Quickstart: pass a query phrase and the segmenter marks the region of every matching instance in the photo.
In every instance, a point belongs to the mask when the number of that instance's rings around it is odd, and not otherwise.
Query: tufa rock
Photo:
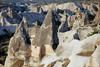
[[[96,23],[100,23],[100,18],[99,20],[100,16],[100,8],[97,13],[95,18],[94,19],[95,24]]]
[[[66,20],[66,15],[64,15],[63,19],[60,26],[59,25],[58,31],[61,32],[65,32],[69,30],[68,27],[67,18]]]
[[[53,21],[55,21],[53,17],[54,17],[52,10],[49,10],[45,19],[37,34],[36,35],[35,39],[33,41],[32,45],[40,46],[41,47],[43,45],[48,44],[53,46],[56,45],[57,47],[58,41],[57,32],[55,26],[55,22]]]
[[[28,45],[27,40],[26,31],[24,27],[24,22],[22,22],[18,25],[17,26],[14,36],[10,39],[10,41],[8,49],[8,56],[5,63],[5,67],[13,67],[13,65],[16,65],[17,67],[17,63],[21,62],[20,66],[21,65],[25,64],[25,61],[26,63],[25,58],[26,58],[28,54],[28,50],[29,44]],[[19,60],[24,60],[22,61]]]

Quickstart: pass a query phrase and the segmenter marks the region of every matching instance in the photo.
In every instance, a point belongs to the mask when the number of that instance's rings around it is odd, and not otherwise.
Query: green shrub
[[[15,34],[10,32],[7,34],[11,37]]]
[[[87,37],[91,36],[98,33],[98,30],[94,30],[94,32],[92,32],[92,33],[87,35]]]
[[[69,26],[69,30],[71,30],[73,26]]]
[[[39,20],[37,21],[37,25],[41,26],[41,24]]]

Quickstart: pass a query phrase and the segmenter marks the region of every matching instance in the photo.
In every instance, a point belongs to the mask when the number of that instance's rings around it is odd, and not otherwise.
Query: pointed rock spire
[[[43,9],[40,7],[39,13],[43,13]]]
[[[99,23],[100,23],[100,8],[97,13],[95,19],[94,17],[94,22]]]
[[[55,22],[53,21],[55,21],[53,17],[54,17],[52,10],[49,10],[43,23],[35,37],[35,38],[32,43],[32,45],[40,46],[41,48],[41,46],[47,44],[52,45],[55,46],[53,45],[57,46],[58,43],[57,30],[54,29],[56,29],[55,26]]]

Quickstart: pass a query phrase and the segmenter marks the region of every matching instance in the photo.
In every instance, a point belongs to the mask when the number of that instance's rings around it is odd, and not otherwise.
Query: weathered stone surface
[[[41,46],[46,44],[53,45],[53,46],[56,45],[57,47],[58,41],[57,34],[55,26],[55,22],[53,21],[55,21],[53,17],[54,16],[52,12],[52,10],[49,10],[45,19],[37,34],[36,35],[35,39],[33,40],[32,45],[40,46],[41,48]]]
[[[86,11],[85,14],[83,12],[82,21],[84,24],[89,23],[89,17]]]
[[[82,14],[80,9],[79,8],[76,14],[75,20],[73,24],[73,29],[77,29],[75,28],[79,27],[83,26],[82,21]]]
[[[67,43],[75,39],[79,39],[78,35],[77,30],[70,30],[70,31],[62,33],[63,32],[58,32],[59,44],[60,46],[63,41],[63,43],[66,42]]]
[[[10,40],[10,41],[8,49],[8,56],[5,63],[5,67],[12,67],[13,65],[17,65],[14,67],[18,66],[17,67],[19,66],[16,64],[18,62],[19,64],[18,60],[23,60],[24,61],[28,54],[28,50],[29,44],[28,45],[27,40],[26,31],[24,27],[24,22],[21,22],[17,27],[14,35]],[[16,61],[15,62],[15,60],[16,60]]]
[[[69,16],[67,20],[68,22],[68,27],[69,27],[73,26],[74,20],[75,22],[75,17],[77,16],[73,15],[71,16]]]
[[[78,33],[79,39],[82,40],[86,39],[88,36],[89,33],[90,35],[93,31],[91,27],[80,27],[77,29]]]
[[[99,20],[100,14],[100,9],[99,9],[94,19],[95,24],[96,23],[100,23],[100,18]]]
[[[43,9],[41,8],[40,7],[39,13],[43,13]]]
[[[81,13],[81,11],[79,9],[78,11],[75,16],[76,16],[73,24],[73,28],[71,29],[76,29],[78,27],[83,27],[84,25],[85,24],[89,22],[89,20],[87,12],[85,13]]]
[[[63,19],[60,26],[59,25],[58,32],[65,32],[69,30],[68,27],[68,25],[66,15],[64,15]]]
[[[90,58],[86,65],[86,67],[100,67],[100,63],[99,65],[100,61],[99,58],[100,60],[100,53],[99,55],[100,49],[100,45],[98,45],[95,51]]]
[[[56,30],[57,31],[55,27],[55,22],[53,21],[55,21],[53,17],[54,17],[52,10],[49,10],[43,24],[42,25],[36,34],[33,40],[29,49],[31,50],[29,52],[31,57],[29,58],[33,58],[33,60],[30,60],[29,64],[30,62],[30,66],[33,61],[34,63],[34,66],[38,66],[39,63],[42,58],[46,55],[54,54],[53,48],[51,47],[55,47],[56,48],[59,42],[58,39],[57,34]],[[38,60],[37,62],[36,60],[36,63],[34,59]]]
[[[88,10],[91,12],[89,13],[95,16],[98,10],[98,9],[94,4],[90,4]]]
[[[0,15],[0,31],[1,29],[0,35],[2,35],[6,33],[2,30],[5,29],[10,32],[14,33],[17,25],[15,24],[11,24],[11,20],[10,22],[8,17],[7,19],[8,16],[6,12],[1,12]]]
[[[100,34],[96,34],[81,41],[73,40],[71,42],[67,43],[65,42],[60,43],[60,45],[58,46],[56,50],[56,54],[57,54],[57,56],[61,56],[61,57],[67,57],[67,58],[75,54],[73,51],[75,51],[76,53],[80,53],[85,51],[94,51],[95,49],[95,45],[98,44],[99,41],[100,41],[100,38],[99,37]],[[66,48],[65,46],[67,46]],[[71,51],[70,53],[69,51]],[[75,49],[75,50],[74,49]],[[68,51],[67,51],[68,50]],[[66,53],[65,53],[66,52]],[[72,52],[72,53],[71,53]]]
[[[76,66],[82,67],[86,66],[87,62],[89,62],[90,56],[89,58],[88,54],[86,53],[87,55],[83,56],[84,55],[76,55],[79,53],[84,52],[88,51],[86,52],[90,51],[91,53],[91,51],[95,51],[96,48],[97,50],[99,45],[100,39],[100,34],[96,34],[92,36],[85,39],[81,41],[75,40],[73,40],[70,42],[69,43],[63,42],[57,47],[56,54],[57,57],[65,58],[69,58],[71,61],[68,66],[69,67],[78,67]],[[95,57],[99,57],[99,51],[97,55],[97,53],[93,56]],[[99,64],[99,59],[98,62]],[[95,61],[94,62],[97,64]],[[93,66],[96,67],[98,66]],[[77,59],[77,63],[76,61]],[[65,47],[66,46],[68,47]]]
[[[8,7],[7,12],[7,14],[11,21],[13,21],[13,23],[18,23],[19,24],[22,19],[18,16],[17,12],[15,12],[12,8]]]

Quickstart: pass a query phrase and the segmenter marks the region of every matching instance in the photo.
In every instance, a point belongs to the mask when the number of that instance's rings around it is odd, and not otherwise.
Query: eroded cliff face
[[[29,44],[27,42],[27,35],[25,27],[26,27],[26,22],[24,21],[25,19],[25,17],[24,17],[21,23],[19,25],[18,24],[14,35],[10,40],[9,46],[8,49],[8,55],[5,63],[5,67],[12,67],[14,66],[17,67],[15,66],[20,67],[23,65],[24,65],[26,60],[25,60],[28,56],[28,52]],[[18,64],[19,64],[19,65],[18,66]]]
[[[94,16],[97,13],[91,4],[91,9],[89,9],[90,13],[88,12],[88,8],[86,9],[83,7],[87,5],[85,5],[82,7],[83,4],[75,3],[66,3],[64,4],[52,4],[46,5],[39,7],[34,7],[33,12],[32,10],[33,6],[29,12],[28,11],[24,12],[20,12],[18,13],[22,19],[23,16],[23,18],[19,25],[16,24],[17,27],[16,28],[14,36],[10,39],[10,41],[8,49],[8,55],[5,62],[5,67],[47,67],[88,67],[88,66],[93,67],[100,67],[99,62],[99,56],[100,34],[98,34],[99,28],[98,31],[96,28],[96,26],[94,24],[95,27],[90,26],[95,23],[90,23],[90,21],[89,14],[96,13],[92,15]],[[8,12],[7,13],[2,10],[2,12],[0,14],[0,19],[3,20],[1,26],[9,25],[11,24],[6,21],[7,20],[7,16],[9,16],[11,20],[11,18],[18,19],[17,17],[17,13],[15,12],[10,8],[8,8]],[[99,17],[99,10],[94,20],[94,21],[98,21],[100,20],[96,17]],[[41,24],[41,20],[44,23],[40,26],[38,26],[39,21],[40,22]],[[60,22],[62,23],[59,25],[57,25],[59,21]],[[32,22],[34,21],[38,21],[36,23]],[[47,12],[46,17],[45,17],[45,13]],[[89,24],[91,25],[89,26],[85,26]],[[93,12],[91,11],[92,9],[93,11]],[[37,9],[39,8],[40,10]],[[64,10],[61,9],[66,9]],[[59,5],[59,9],[58,7]],[[69,10],[68,8],[69,6]],[[35,12],[36,10],[36,14]],[[44,16],[45,18],[44,20]],[[21,20],[17,20],[19,21]],[[99,27],[99,25],[97,26]],[[77,59],[77,63],[76,61]],[[45,7],[47,8],[44,8]],[[34,25],[36,26],[33,26]],[[96,35],[93,35],[94,34]],[[89,35],[91,36],[88,36]]]

